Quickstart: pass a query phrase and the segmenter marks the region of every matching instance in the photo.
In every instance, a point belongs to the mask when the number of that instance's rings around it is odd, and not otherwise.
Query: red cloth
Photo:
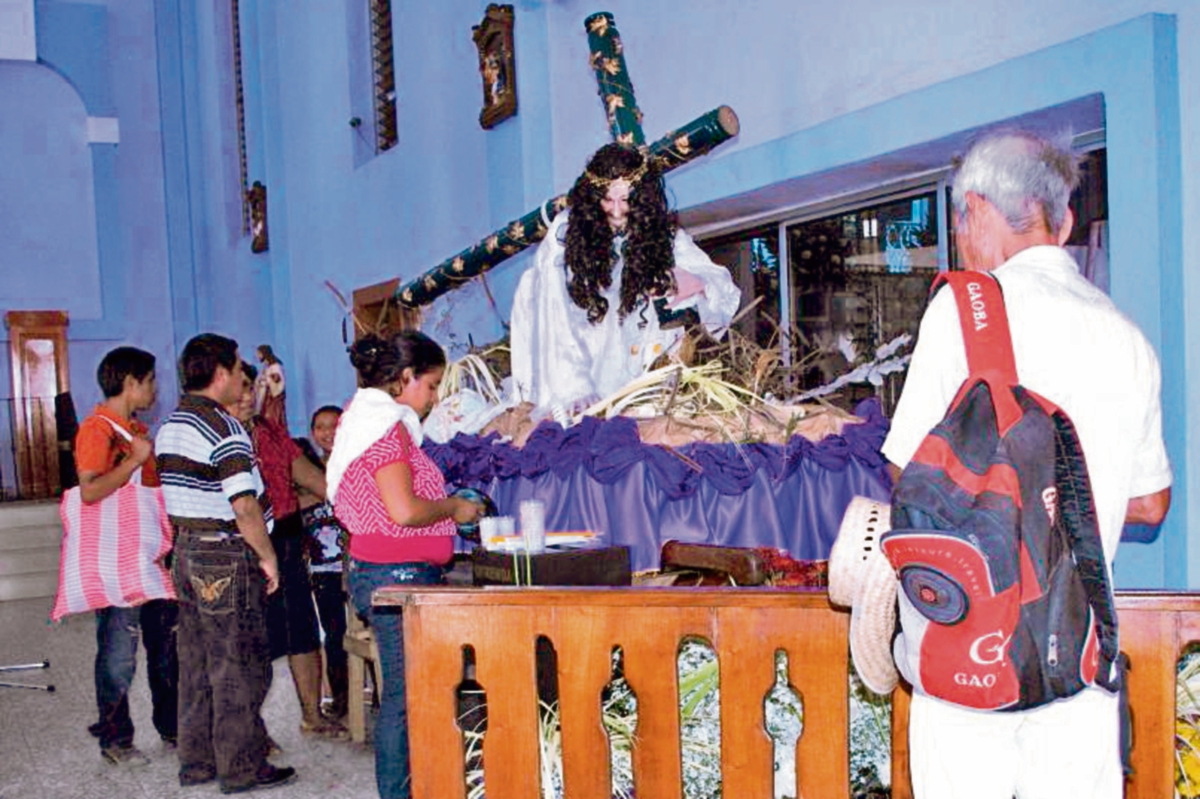
[[[292,478],[292,462],[304,455],[289,435],[287,430],[269,419],[258,417],[250,431],[256,457],[265,488],[275,519],[281,519],[299,510],[298,498]]]
[[[409,527],[396,524],[388,514],[374,477],[381,468],[396,463],[407,463],[412,476],[414,494],[421,499],[434,500],[446,498],[444,477],[432,460],[414,444],[402,422],[397,424],[349,465],[338,488],[334,504],[336,515],[350,533],[349,555],[358,560],[375,563],[424,562],[444,565],[452,558],[454,537],[457,531],[454,520],[447,518],[424,527]]]

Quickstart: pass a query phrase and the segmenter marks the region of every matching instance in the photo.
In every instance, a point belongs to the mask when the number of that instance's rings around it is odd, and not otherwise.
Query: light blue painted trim
[[[793,322],[791,312],[792,304],[792,281],[790,275],[790,243],[787,233],[788,223],[782,221],[777,228],[778,251],[780,276],[779,281],[780,303],[780,330],[791,331]],[[782,346],[782,360],[785,368],[790,368],[792,364],[792,348],[788,346]]]
[[[943,178],[937,181],[936,188],[937,195],[936,206],[937,210],[938,264],[939,271],[946,271],[949,267],[949,222],[952,211],[947,200],[947,190],[948,184],[947,179]]]
[[[550,73],[550,61],[546,56],[550,48],[548,10],[541,4],[528,4],[521,7],[514,26],[514,43],[517,78],[518,107],[516,121],[521,130],[522,150],[531,156],[522,158],[524,195],[517,216],[542,203],[554,194],[555,184],[552,158],[546,156],[553,151],[553,138],[551,126],[547,122],[552,116],[552,81]],[[493,214],[493,220],[499,225],[508,220],[497,220]]]
[[[279,106],[283,101],[278,92],[287,80],[280,67],[279,38],[276,31],[277,15],[289,12],[273,1],[241,0],[241,31],[249,181],[262,180],[267,188],[269,250],[265,253],[248,255],[248,266],[253,269],[257,296],[262,298],[263,342],[243,342],[243,357],[253,359],[258,344],[269,343],[283,363],[294,366],[300,362],[294,342],[293,303],[287,215],[288,206],[286,186],[287,169],[280,152],[268,150],[263,143],[285,141],[283,115],[266,113],[265,109]],[[290,429],[307,430],[306,408],[300,401],[288,403]],[[299,389],[298,374],[294,369],[291,373],[291,383]]]
[[[1184,304],[1181,228],[1181,160],[1175,17],[1150,13],[1049,48],[895,98],[751,148],[712,159],[672,175],[669,181],[682,209],[753,191],[787,180],[839,168],[1098,93],[1105,98],[1110,220],[1111,293],[1117,305],[1139,325],[1162,358],[1164,431],[1175,474],[1173,506],[1158,543],[1125,546],[1115,566],[1118,586],[1180,588],[1200,582],[1200,547],[1188,548],[1186,530],[1200,524],[1181,489],[1187,482],[1186,422],[1190,396],[1200,392],[1184,375],[1184,347],[1189,337]]]
[[[69,336],[72,341],[87,340],[127,339],[131,330],[128,317],[123,311],[129,299],[124,291],[127,283],[125,277],[130,257],[125,247],[124,228],[121,222],[118,180],[116,175],[117,145],[105,144],[91,144],[90,149],[92,157],[97,236],[97,250],[100,274],[100,296],[101,318],[92,320],[71,320]]]
[[[1178,489],[1186,484],[1189,471],[1186,425],[1198,406],[1191,402],[1186,367],[1186,342],[1195,338],[1186,333],[1188,326],[1185,310],[1185,282],[1183,264],[1183,243],[1180,100],[1175,17],[1154,16],[1154,107],[1147,120],[1156,126],[1155,142],[1158,222],[1157,231],[1161,289],[1158,297],[1161,338],[1159,349],[1163,374],[1163,417],[1168,427],[1167,448],[1174,470],[1176,488],[1167,525],[1159,539],[1163,542],[1166,586],[1180,588],[1195,585],[1200,577],[1200,547],[1190,548],[1186,531],[1194,526],[1187,523],[1192,514],[1187,492]],[[1141,270],[1122,270],[1122,277],[1136,282],[1134,273]],[[1110,196],[1113,191],[1110,177]]]
[[[38,62],[56,71],[74,88],[81,98],[90,116],[116,116],[116,107],[112,92],[108,29],[108,10],[106,6],[45,0],[38,0],[35,13]]]
[[[180,352],[187,340],[200,331],[199,291],[196,282],[195,243],[192,226],[193,213],[190,180],[190,157],[187,131],[191,123],[186,109],[198,106],[194,86],[189,86],[185,76],[185,64],[194,63],[194,36],[185,36],[184,27],[187,20],[180,15],[179,0],[155,0],[155,27],[159,56],[157,60],[162,127],[163,169],[167,244],[174,350]]]

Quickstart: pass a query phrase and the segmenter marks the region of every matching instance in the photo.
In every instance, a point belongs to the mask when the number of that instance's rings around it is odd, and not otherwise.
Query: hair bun
[[[361,372],[366,371],[371,371],[379,359],[380,355],[389,349],[388,344],[375,334],[368,334],[354,342],[349,349],[351,363],[355,369]]]

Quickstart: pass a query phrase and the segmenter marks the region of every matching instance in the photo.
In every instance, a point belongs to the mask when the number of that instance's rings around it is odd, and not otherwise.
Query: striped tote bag
[[[134,480],[99,502],[83,503],[78,486],[64,492],[60,505],[60,514],[63,527],[57,592],[51,617],[55,622],[67,615],[109,607],[132,607],[153,599],[177,599],[174,584],[164,562],[172,547],[173,535],[161,489],[142,486],[136,472]]]

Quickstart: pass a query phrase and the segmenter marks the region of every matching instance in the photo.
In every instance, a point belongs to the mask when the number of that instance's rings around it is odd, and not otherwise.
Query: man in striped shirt
[[[278,589],[278,567],[269,532],[273,522],[248,435],[240,423],[222,410],[241,396],[243,375],[236,342],[215,334],[201,334],[186,343],[178,365],[183,394],[178,407],[163,423],[156,438],[157,463],[167,510],[177,533],[173,571],[180,603],[178,649],[180,667],[179,782],[184,787],[220,780],[221,793],[237,793],[281,785],[295,778],[295,769],[274,767],[267,760],[268,742],[260,711],[270,681],[265,618],[266,595]]]

